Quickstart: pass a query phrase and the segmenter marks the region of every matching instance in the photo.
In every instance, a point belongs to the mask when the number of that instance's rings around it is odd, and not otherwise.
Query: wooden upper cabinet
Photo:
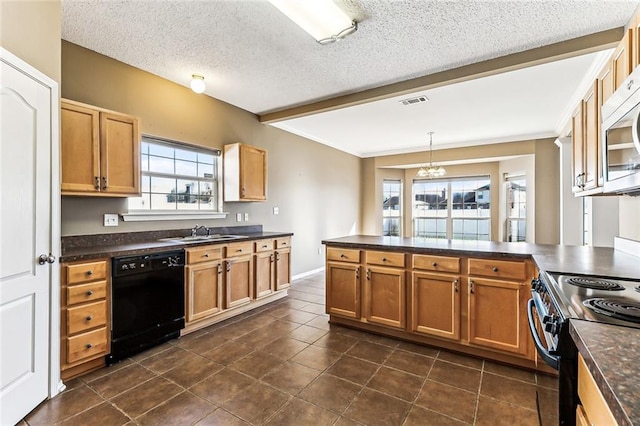
[[[224,202],[243,201],[266,201],[267,179],[267,154],[266,150],[239,143],[225,145],[224,150]]]
[[[110,111],[73,101],[62,99],[61,104],[61,165],[62,175],[61,190],[63,195],[135,196],[140,194],[140,142],[139,119],[135,117]]]
[[[575,193],[583,190],[584,170],[584,136],[583,132],[584,126],[583,103],[581,100],[578,106],[572,116],[572,164],[573,176],[572,191]]]
[[[612,67],[612,61],[608,61],[599,74],[597,78],[598,86],[598,93],[600,105],[604,104],[608,100],[615,90],[614,85]]]
[[[599,100],[598,81],[596,80],[583,99],[583,105],[584,125],[583,132],[584,156],[583,185],[585,190],[596,188],[599,184],[599,156],[600,137],[599,133],[600,127],[600,109],[601,103]]]
[[[634,17],[630,26],[631,30],[632,44],[631,42],[632,50],[632,70],[640,65],[640,12]]]
[[[633,62],[632,46],[633,38],[633,28],[630,28],[625,31],[625,34],[612,55],[612,70],[613,74],[614,90],[620,87],[626,78],[628,77],[632,70]]]

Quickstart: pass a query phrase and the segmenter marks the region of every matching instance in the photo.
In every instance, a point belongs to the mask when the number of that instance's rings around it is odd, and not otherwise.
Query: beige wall
[[[321,240],[360,231],[361,160],[356,157],[260,123],[253,114],[207,96],[195,94],[189,89],[91,51],[63,41],[62,46],[62,97],[134,115],[141,118],[142,132],[185,142],[219,148],[226,144],[240,141],[268,149],[268,201],[260,203],[225,203],[224,210],[231,214],[225,220],[198,220],[199,224],[210,226],[229,226],[261,223],[266,231],[290,231],[295,233],[293,243],[292,272],[296,274],[324,266],[324,261]],[[62,197],[62,235],[73,235],[165,229],[191,228],[196,221],[122,222],[118,228],[103,228],[103,213],[126,213],[126,199],[105,199],[77,197]],[[249,213],[249,222],[235,223],[236,212]],[[272,215],[274,205],[279,207],[279,215]]]
[[[560,238],[560,150],[554,143],[554,139],[535,140],[535,143],[535,223],[535,243],[544,244],[559,244]]]
[[[57,82],[61,82],[60,48],[61,30],[61,1],[14,1],[0,0],[0,46],[6,49]]]

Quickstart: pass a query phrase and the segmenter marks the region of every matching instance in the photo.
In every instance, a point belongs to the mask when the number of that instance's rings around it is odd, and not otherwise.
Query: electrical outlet
[[[274,215],[278,215],[279,213],[279,208],[277,207],[273,207],[273,213]]]
[[[319,255],[323,254],[321,253],[321,249],[320,246],[317,250],[317,254]]]
[[[249,215],[248,213],[244,213],[244,221],[248,221],[249,219]]]
[[[118,226],[118,214],[104,214],[104,226],[107,227],[113,227]]]
[[[236,221],[238,222],[242,222],[242,213],[237,213],[236,216]]]

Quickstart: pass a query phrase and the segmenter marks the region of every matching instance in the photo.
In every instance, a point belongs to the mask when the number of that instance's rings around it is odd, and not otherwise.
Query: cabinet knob
[[[87,349],[91,349],[93,346],[93,344],[91,343],[89,343],[85,345],[86,350]]]
[[[208,255],[210,254],[206,253],[205,252],[204,257],[208,258],[210,256]]]
[[[347,257],[343,252],[340,256],[340,258],[346,258]]]
[[[498,268],[497,267],[493,267],[492,270],[494,272],[498,272]]]
[[[269,246],[265,244],[265,245],[262,246],[262,248],[266,248]]]
[[[85,273],[89,276],[93,275],[93,271],[91,270],[90,270]]]
[[[437,262],[433,262],[432,265],[432,267],[437,267]]]
[[[94,318],[90,315],[86,317],[86,321],[90,321]]]
[[[85,293],[87,294],[85,295],[90,296],[94,294],[94,291],[92,290],[90,290]]]
[[[384,257],[380,260],[382,260],[382,262],[386,262],[388,260]]]

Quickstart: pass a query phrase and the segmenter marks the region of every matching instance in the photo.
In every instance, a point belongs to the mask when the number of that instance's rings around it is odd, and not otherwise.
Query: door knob
[[[43,265],[46,263],[52,264],[55,262],[56,258],[51,254],[41,254],[38,259],[38,263],[41,265]]]

